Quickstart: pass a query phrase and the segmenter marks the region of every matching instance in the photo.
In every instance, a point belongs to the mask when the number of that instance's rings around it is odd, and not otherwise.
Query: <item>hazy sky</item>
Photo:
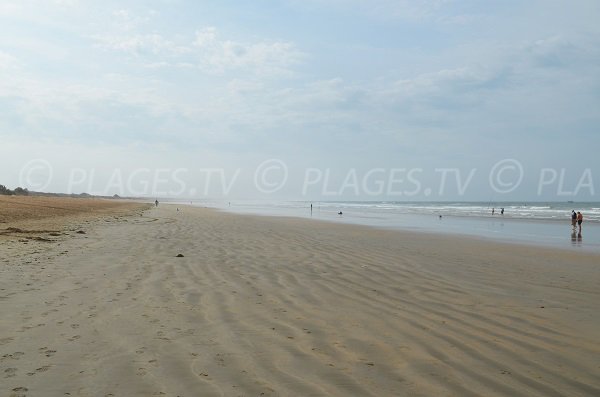
[[[257,1],[112,0],[0,0],[0,182],[14,188],[21,184],[52,191],[211,197],[258,197],[308,199],[411,199],[456,200],[518,199],[597,200],[600,189],[600,1],[305,0]]]

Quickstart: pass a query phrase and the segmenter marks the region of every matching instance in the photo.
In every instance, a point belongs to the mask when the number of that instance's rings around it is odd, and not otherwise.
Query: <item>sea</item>
[[[248,214],[305,218],[340,223],[365,225],[373,227],[411,231],[418,233],[443,233],[467,236],[497,241],[546,246],[577,250],[600,252],[600,202],[414,202],[382,201],[293,201],[241,200],[228,201],[217,200],[192,201],[193,205],[211,207],[230,212]],[[571,227],[571,210],[580,211],[584,217],[581,233]]]

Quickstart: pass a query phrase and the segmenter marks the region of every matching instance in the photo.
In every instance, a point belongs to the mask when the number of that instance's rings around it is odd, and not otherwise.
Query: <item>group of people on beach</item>
[[[495,208],[492,208],[492,212],[491,210],[492,215],[494,215],[496,211]],[[501,208],[501,212],[500,210],[501,215],[504,215],[504,210],[505,212],[504,208]]]
[[[582,228],[583,217],[582,213],[578,211],[572,210],[571,217],[572,230],[575,231],[578,225],[579,231],[580,235],[581,234]]]

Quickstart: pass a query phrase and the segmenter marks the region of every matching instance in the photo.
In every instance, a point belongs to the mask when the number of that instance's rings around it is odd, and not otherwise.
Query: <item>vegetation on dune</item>
[[[29,192],[27,188],[24,188],[18,187],[13,190],[8,189],[5,185],[0,185],[0,195],[18,195],[25,196],[29,195]]]

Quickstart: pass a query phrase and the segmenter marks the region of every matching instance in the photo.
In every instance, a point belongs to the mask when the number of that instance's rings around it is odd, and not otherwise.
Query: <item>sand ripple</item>
[[[7,391],[23,386],[29,395],[222,396],[433,396],[600,396],[598,325],[598,258],[589,255],[409,234],[299,220],[246,217],[187,207],[178,213],[164,205],[128,222],[111,222],[91,229],[86,236],[62,242],[69,255],[48,254],[44,268],[22,265],[20,272],[4,270],[0,300],[15,315],[0,325],[0,364]]]

